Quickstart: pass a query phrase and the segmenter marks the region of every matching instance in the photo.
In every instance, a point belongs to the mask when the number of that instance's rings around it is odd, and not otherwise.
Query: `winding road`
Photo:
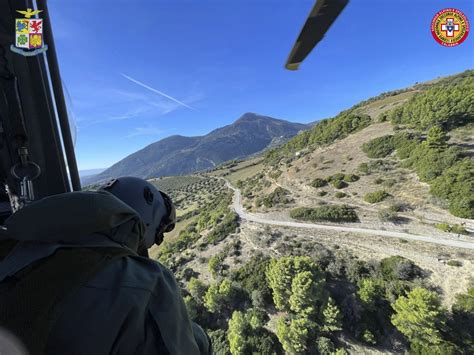
[[[240,218],[248,221],[263,224],[287,227],[326,230],[342,232],[349,232],[381,236],[391,238],[400,238],[453,247],[467,249],[474,249],[474,242],[446,239],[434,237],[417,235],[401,232],[381,230],[344,226],[337,226],[311,223],[307,223],[290,221],[274,220],[262,215],[257,215],[243,211],[242,200],[240,190],[232,186],[227,180],[223,179],[225,181],[228,188],[234,191],[233,208]]]

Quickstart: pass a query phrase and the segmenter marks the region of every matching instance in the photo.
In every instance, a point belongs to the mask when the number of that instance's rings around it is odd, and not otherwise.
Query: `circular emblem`
[[[437,42],[444,46],[451,47],[461,44],[467,37],[469,33],[469,21],[463,12],[454,8],[447,8],[438,12],[433,18],[431,24],[431,31],[434,38]]]

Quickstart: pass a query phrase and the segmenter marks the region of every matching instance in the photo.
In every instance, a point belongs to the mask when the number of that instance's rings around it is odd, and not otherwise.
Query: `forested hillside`
[[[361,103],[331,119],[324,120],[317,124],[313,128],[294,138],[280,148],[274,149],[267,154],[266,160],[267,164],[276,168],[283,161],[289,162],[301,154],[305,154],[319,147],[333,143],[376,122],[391,121],[397,133],[386,137],[377,138],[363,147],[370,158],[384,158],[396,150],[398,156],[402,161],[403,166],[415,170],[421,181],[431,184],[431,194],[447,202],[446,206],[453,215],[464,218],[474,219],[474,166],[471,148],[449,141],[452,129],[474,125],[474,71],[470,70],[455,76],[446,78],[430,84],[421,84],[411,88],[413,95],[404,103],[390,110],[384,110],[376,119],[366,114],[366,104],[373,102],[376,98]],[[397,95],[402,91],[395,91],[391,93],[384,93],[382,97]]]

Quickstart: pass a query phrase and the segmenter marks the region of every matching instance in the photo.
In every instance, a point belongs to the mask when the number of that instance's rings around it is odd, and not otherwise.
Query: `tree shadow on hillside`
[[[405,225],[411,222],[411,220],[409,218],[401,216],[399,216],[392,222],[396,225]]]
[[[474,143],[456,143],[455,145],[463,150],[463,155],[464,155],[468,157],[473,157],[474,155]]]

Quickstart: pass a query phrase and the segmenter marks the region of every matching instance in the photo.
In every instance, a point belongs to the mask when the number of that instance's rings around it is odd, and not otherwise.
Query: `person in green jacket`
[[[30,204],[14,214],[7,220],[0,235],[0,327],[17,337],[31,354],[184,354],[212,354],[210,339],[201,328],[190,320],[179,288],[173,274],[160,263],[149,258],[147,249],[163,241],[163,234],[173,229],[176,215],[170,198],[145,180],[129,177],[113,180],[96,192],[75,192],[51,196]]]

